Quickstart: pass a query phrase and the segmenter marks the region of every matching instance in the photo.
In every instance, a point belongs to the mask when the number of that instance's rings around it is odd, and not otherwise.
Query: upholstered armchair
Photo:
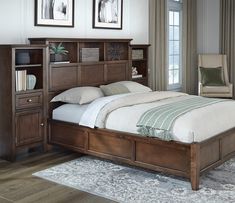
[[[215,97],[228,98],[232,98],[233,94],[233,84],[229,83],[227,65],[227,59],[226,55],[208,54],[204,55],[199,55],[198,61],[199,85],[198,91],[198,95],[208,97]],[[221,80],[222,78],[224,84],[222,85],[203,85],[202,76],[202,74],[200,70],[201,67],[208,68],[216,68],[221,67]]]

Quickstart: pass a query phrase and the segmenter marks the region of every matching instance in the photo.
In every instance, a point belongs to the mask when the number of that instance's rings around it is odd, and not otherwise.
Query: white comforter
[[[183,93],[169,92],[150,92],[146,93],[140,93],[119,95],[101,98],[90,104],[84,113],[79,123],[81,125],[86,126],[91,128],[98,127],[133,133],[138,133],[137,130],[136,123],[144,112],[154,107],[185,99],[185,97],[194,97]],[[174,140],[187,143],[200,142],[227,130],[235,127],[235,101],[231,100],[218,103],[194,110],[178,118],[173,125],[173,134]]]

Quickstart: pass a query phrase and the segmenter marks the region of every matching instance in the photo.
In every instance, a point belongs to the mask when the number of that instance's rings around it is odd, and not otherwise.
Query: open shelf
[[[129,50],[127,46],[126,47],[126,43],[120,42],[108,42],[110,43],[106,43],[106,60],[108,61],[112,61],[119,60],[117,61],[124,60],[128,60],[129,56]]]
[[[57,47],[61,42],[61,44],[65,49],[66,50],[69,52],[65,55],[62,54],[61,57],[62,55],[62,61],[70,61],[72,63],[77,63],[78,61],[78,53],[77,55],[78,44],[75,42],[60,41],[58,40],[59,41],[54,42],[56,41],[49,42],[49,47],[53,47],[51,46]],[[51,57],[50,55],[50,59],[51,61]]]
[[[26,47],[16,47],[14,52],[15,64],[16,65],[12,67],[15,69],[15,74],[16,92],[23,92],[27,91],[28,86],[29,82],[27,78],[27,75],[32,75],[36,77],[36,84],[33,90],[32,91],[40,89],[40,90],[43,89],[43,76],[44,72],[43,61],[44,61],[43,56],[43,50],[42,48],[36,49],[38,48]]]
[[[15,51],[15,65],[18,66],[26,66],[31,65],[29,66],[36,65],[41,64],[41,63],[43,59],[43,53],[42,49],[34,49],[20,48],[16,48]]]
[[[42,67],[42,64],[29,64],[27,65],[15,65],[15,68],[28,68],[33,67],[31,68],[36,67]]]
[[[47,60],[47,64],[49,64],[48,71],[48,91],[55,91],[67,89],[72,87],[90,85],[98,85],[125,80],[131,80],[131,54],[130,43],[131,39],[98,39],[76,38],[30,38],[30,44],[43,44],[51,46],[57,46],[61,43],[68,52],[67,58],[64,58],[61,63],[53,63],[50,59],[50,53],[48,53]],[[63,63],[63,61],[69,61],[69,63]]]
[[[97,58],[99,59],[92,62],[105,61],[104,60],[104,43],[102,42],[80,42],[79,45],[79,51],[80,61],[82,64],[85,60],[84,57],[84,51],[90,51],[92,55],[92,52],[96,53],[96,50],[98,50],[98,53]],[[91,61],[89,61],[91,62],[93,61]],[[96,57],[96,54],[95,55]]]
[[[145,59],[132,59],[133,62],[143,61],[147,61],[147,59],[143,58]]]
[[[52,63],[54,62],[50,63],[50,66],[54,68],[59,67],[65,67],[76,66],[80,63]]]
[[[132,51],[132,68],[136,68],[137,72],[137,75],[141,75],[144,77],[134,78],[132,76],[132,80],[140,83],[146,85],[148,85],[148,49],[149,45],[139,44],[137,45],[131,45]]]

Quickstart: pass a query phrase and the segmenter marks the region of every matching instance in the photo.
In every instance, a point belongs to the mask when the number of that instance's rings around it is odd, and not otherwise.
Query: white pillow
[[[112,83],[108,85],[104,85],[100,86],[101,89],[106,96],[114,95],[119,94],[141,92],[148,92],[153,91],[148,87],[143,85],[136,82],[130,81],[122,81],[118,82]]]
[[[96,87],[77,87],[75,88],[74,88],[67,90],[56,96],[50,101],[53,102],[62,102],[74,104],[84,104],[89,103],[96,99],[104,96],[104,95],[100,88]]]

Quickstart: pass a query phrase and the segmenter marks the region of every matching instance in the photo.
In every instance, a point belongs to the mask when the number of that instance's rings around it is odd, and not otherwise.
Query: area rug
[[[162,174],[141,169],[117,164],[112,162],[87,156],[38,172],[32,175],[83,191],[113,200],[118,202],[133,203],[153,203],[157,202],[166,203],[172,202],[211,203],[235,202],[235,158],[232,159],[214,170],[207,173],[201,177],[200,190],[195,192],[191,190],[191,185],[187,180],[171,176],[166,176]]]

